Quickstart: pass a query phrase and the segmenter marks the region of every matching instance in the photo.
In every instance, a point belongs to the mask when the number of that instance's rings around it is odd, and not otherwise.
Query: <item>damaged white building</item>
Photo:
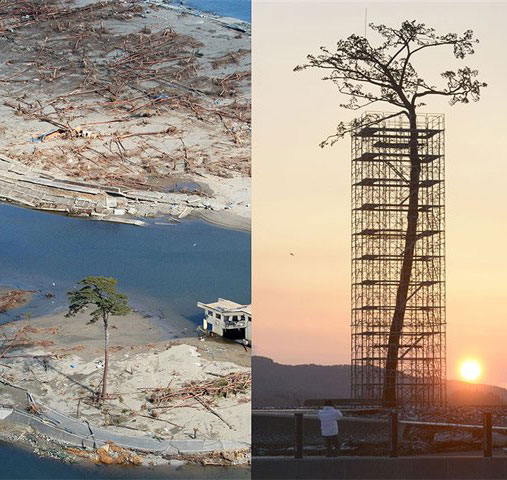
[[[207,335],[216,335],[228,338],[237,339],[244,339],[248,345],[251,345],[251,322],[252,318],[251,309],[251,304],[243,305],[230,300],[219,298],[218,301],[207,304],[200,302],[196,303],[198,307],[203,309],[205,313],[202,326]]]

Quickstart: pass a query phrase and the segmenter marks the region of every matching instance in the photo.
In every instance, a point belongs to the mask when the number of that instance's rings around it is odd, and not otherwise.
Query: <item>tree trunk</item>
[[[407,227],[405,238],[402,264],[396,298],[396,302],[389,334],[388,347],[384,377],[383,402],[385,406],[395,406],[397,402],[397,374],[400,343],[403,326],[409,287],[411,277],[414,252],[417,239],[417,232],[419,201],[420,163],[418,151],[418,137],[416,117],[415,111],[409,111],[410,133],[410,169],[409,202],[407,218]]]
[[[104,323],[104,367],[102,385],[101,400],[105,400],[104,399],[107,393],[107,386],[108,364],[108,356],[109,338],[108,321],[108,317],[104,315],[103,319]]]

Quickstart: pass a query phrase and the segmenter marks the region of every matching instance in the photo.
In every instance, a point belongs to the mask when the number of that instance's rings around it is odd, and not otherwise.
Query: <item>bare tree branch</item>
[[[308,55],[306,64],[295,67],[296,71],[311,68],[331,70],[331,74],[322,79],[334,82],[340,93],[349,97],[349,101],[341,105],[345,109],[358,110],[373,103],[381,102],[405,109],[408,114],[415,114],[416,108],[425,104],[419,101],[424,97],[437,96],[447,96],[451,105],[479,100],[481,91],[487,84],[476,79],[478,72],[468,67],[445,71],[441,74],[444,84],[440,86],[429,84],[413,66],[413,60],[430,49],[438,49],[444,47],[451,47],[454,58],[461,60],[474,53],[474,45],[478,43],[470,29],[461,34],[451,33],[439,35],[431,28],[412,20],[403,22],[399,28],[370,24],[370,28],[382,39],[378,46],[371,44],[369,40],[356,34],[351,35],[344,40],[339,40],[334,51],[322,46],[319,55]],[[328,143],[329,138],[335,138],[337,134],[329,136],[321,145]]]

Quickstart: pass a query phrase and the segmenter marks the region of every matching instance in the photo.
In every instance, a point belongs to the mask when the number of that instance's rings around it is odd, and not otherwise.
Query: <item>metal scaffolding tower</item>
[[[352,396],[358,400],[382,401],[385,370],[390,330],[393,319],[405,247],[410,179],[410,138],[412,131],[405,116],[401,115],[361,129],[352,135]],[[445,288],[444,131],[444,115],[427,114],[417,116],[417,149],[420,165],[418,215],[414,254],[405,313],[400,339],[396,380],[397,403],[419,405],[442,405],[446,400]]]

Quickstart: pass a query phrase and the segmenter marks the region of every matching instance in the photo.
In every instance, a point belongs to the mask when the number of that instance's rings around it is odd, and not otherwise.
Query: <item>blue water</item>
[[[188,7],[222,16],[231,17],[236,18],[251,23],[251,0],[170,0],[171,3]]]
[[[49,480],[112,479],[176,479],[180,480],[201,479],[250,479],[250,469],[242,468],[205,467],[194,465],[183,466],[179,468],[161,467],[150,468],[142,467],[97,466],[93,465],[87,466],[81,466],[65,464],[55,460],[40,458],[22,449],[0,442],[0,479],[13,480],[18,479]]]
[[[31,304],[8,314],[0,314],[0,324],[28,311],[35,316],[66,308],[66,292],[74,286],[76,281],[88,275],[105,275],[119,278],[118,289],[128,294],[131,305],[156,314],[161,317],[169,335],[188,334],[201,318],[201,312],[195,305],[197,301],[212,301],[221,296],[242,303],[250,303],[250,235],[209,225],[200,221],[190,221],[170,226],[157,225],[153,221],[147,228],[91,221],[47,214],[0,204],[0,285],[13,286],[37,291]],[[200,478],[229,480],[251,478],[249,469],[191,466],[176,468],[130,468],[68,465],[55,460],[40,458],[29,452],[0,442],[0,479],[49,479],[54,480],[89,479],[196,479]],[[199,10],[251,22],[251,0],[182,0],[184,5]],[[44,296],[49,292],[55,296],[49,299]]]
[[[89,275],[111,276],[118,279],[118,290],[128,294],[130,305],[142,311],[153,313],[161,318],[168,334],[177,336],[195,329],[195,325],[202,317],[202,311],[195,306],[198,301],[210,302],[222,297],[242,303],[250,303],[250,234],[213,226],[199,220],[191,220],[173,225],[157,225],[154,221],[145,227],[88,220],[56,215],[0,204],[0,284],[36,291],[35,299],[27,308],[0,315],[0,323],[10,320],[24,312],[37,316],[65,309],[67,305],[66,292],[73,288],[79,280]],[[46,293],[52,293],[54,297],[46,298]]]
[[[144,227],[107,223],[61,216],[0,204],[0,284],[38,291],[34,299],[26,308],[0,315],[0,323],[10,320],[27,311],[36,316],[56,310],[66,310],[67,302],[66,292],[80,279],[88,275],[114,276],[119,280],[118,289],[128,294],[130,304],[142,310],[153,312],[160,316],[169,337],[189,335],[203,315],[196,305],[197,300],[212,301],[221,296],[243,303],[250,303],[250,234],[212,226],[201,221],[187,221],[174,225],[157,225],[155,221]],[[102,478],[191,479],[198,478],[221,479],[246,479],[251,475],[247,469],[190,466],[175,468],[136,469],[72,466],[58,461],[40,458],[28,452],[0,442],[0,479],[69,479]],[[50,291],[55,297],[45,298]]]

